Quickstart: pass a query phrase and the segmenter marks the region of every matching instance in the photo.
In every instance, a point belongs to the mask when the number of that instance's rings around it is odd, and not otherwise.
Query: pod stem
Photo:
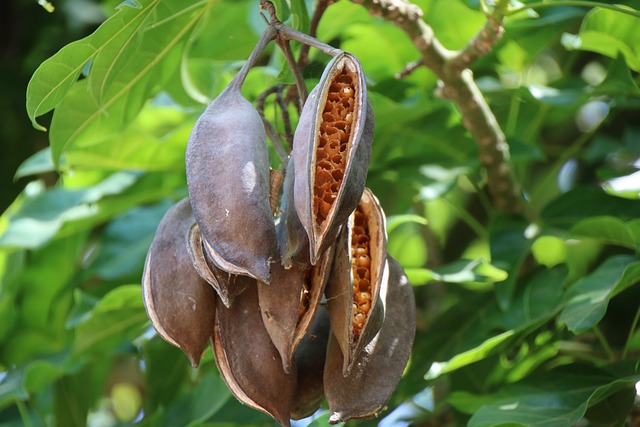
[[[262,53],[270,42],[275,38],[278,33],[278,29],[271,25],[269,25],[262,34],[252,52],[247,60],[239,71],[230,82],[229,87],[240,88],[243,84],[250,70],[255,64],[258,58]]]

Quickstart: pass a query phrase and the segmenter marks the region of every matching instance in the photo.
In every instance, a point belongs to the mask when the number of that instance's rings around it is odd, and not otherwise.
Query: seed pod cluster
[[[415,329],[415,310],[411,288],[401,267],[387,255],[384,211],[365,182],[370,159],[374,120],[361,65],[353,55],[341,51],[331,61],[303,106],[295,133],[291,157],[284,176],[270,171],[264,126],[261,117],[240,92],[243,80],[258,55],[254,53],[225,90],[205,110],[191,133],[186,154],[188,197],[169,210],[160,224],[148,254],[143,276],[144,302],[150,319],[161,337],[183,350],[196,367],[207,341],[211,340],[217,368],[234,396],[244,404],[268,414],[283,425],[313,413],[327,397],[332,422],[375,416],[380,412],[401,377],[411,348]],[[280,206],[277,210],[280,182],[284,181]],[[262,38],[255,50],[259,51],[266,45]]]

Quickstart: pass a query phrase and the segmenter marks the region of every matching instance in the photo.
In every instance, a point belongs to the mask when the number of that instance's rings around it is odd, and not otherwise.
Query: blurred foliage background
[[[640,379],[640,303],[640,171],[639,17],[640,1],[621,1],[631,14],[570,1],[512,2],[512,8],[525,8],[505,20],[505,34],[492,51],[473,65],[474,77],[507,137],[514,169],[526,196],[527,212],[522,216],[497,213],[488,197],[476,147],[453,104],[436,96],[437,77],[424,67],[399,80],[394,75],[420,56],[407,36],[391,23],[370,16],[364,7],[342,0],[328,7],[318,29],[318,38],[355,54],[364,66],[376,115],[376,134],[368,182],[388,215],[389,250],[404,266],[414,286],[419,311],[417,341],[406,373],[381,419],[348,423],[353,425],[490,426],[605,426],[638,425],[636,384]],[[218,375],[209,350],[200,368],[192,370],[185,356],[155,335],[145,314],[140,293],[140,277],[145,255],[159,220],[171,204],[185,196],[184,151],[191,127],[208,101],[215,97],[250,53],[264,25],[256,1],[143,0],[138,2],[61,0],[50,14],[32,0],[1,4],[2,94],[0,225],[0,426],[195,426],[272,425],[269,418],[236,403]],[[471,0],[416,0],[437,38],[449,49],[463,48],[486,21],[479,2]],[[271,85],[292,82],[279,51],[271,47],[242,90],[252,102]],[[304,30],[315,2],[291,0],[290,23]],[[313,50],[303,74],[309,86],[316,82],[329,58]],[[320,411],[312,425],[326,425],[327,413]],[[47,134],[34,129],[30,120],[49,129]],[[25,114],[26,84],[35,71],[28,95]]]

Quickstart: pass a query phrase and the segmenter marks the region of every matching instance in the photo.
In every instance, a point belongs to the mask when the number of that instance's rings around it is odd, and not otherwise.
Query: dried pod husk
[[[235,78],[218,97],[210,103],[196,123],[190,135],[186,153],[186,171],[188,188],[195,218],[199,226],[207,255],[218,267],[230,273],[246,275],[268,283],[270,279],[270,264],[277,254],[276,234],[269,199],[269,163],[265,132],[261,118],[251,103],[244,98],[240,91],[241,78]]]
[[[278,245],[282,265],[287,269],[293,266],[304,269],[310,267],[309,248],[309,238],[299,218],[295,208],[294,199],[295,165],[291,159],[287,163],[287,168],[284,179],[282,199],[280,209],[282,213],[278,219],[276,226]]]
[[[334,243],[341,226],[358,204],[364,188],[370,160],[374,122],[373,111],[368,98],[364,75],[359,61],[352,54],[340,53],[328,64],[319,83],[310,94],[303,108],[294,137],[293,158],[295,165],[295,206],[302,224],[307,232],[310,244],[310,263],[315,264],[324,250]]]
[[[169,209],[161,221],[147,255],[142,279],[143,299],[147,314],[158,334],[167,341],[183,350],[194,367],[198,366],[203,350],[213,333],[215,316],[216,296],[212,287],[203,280],[194,269],[187,248],[188,232],[194,221],[190,204],[188,199],[184,199]]]
[[[188,243],[189,254],[195,269],[200,276],[213,287],[222,302],[226,307],[230,307],[235,297],[245,290],[247,284],[247,280],[238,280],[239,276],[231,274],[217,267],[208,257],[204,251],[203,243],[198,224],[194,222],[189,232]]]
[[[290,418],[296,420],[310,416],[319,408],[324,398],[323,376],[326,352],[330,331],[328,311],[320,306],[307,333],[301,341],[295,353],[298,381]]]
[[[360,202],[343,229],[336,244],[336,251],[330,277],[326,291],[326,295],[332,330],[344,355],[343,375],[348,375],[363,348],[376,334],[380,328],[385,309],[380,302],[380,288],[386,285],[388,278],[385,220],[384,214],[377,199],[369,189],[365,189]]]
[[[414,295],[411,285],[398,262],[389,256],[388,262],[390,271],[388,285],[381,290],[381,297],[386,309],[382,326],[378,333],[358,357],[351,373],[346,378],[342,374],[343,356],[336,337],[332,336],[329,341],[324,376],[324,387],[331,414],[329,422],[333,424],[351,419],[371,418],[378,415],[393,392],[401,378],[409,358],[415,334],[416,324]]]
[[[232,306],[227,309],[220,301],[217,306],[213,345],[215,358],[218,369],[231,392],[242,403],[267,414],[285,426],[289,426],[289,418],[297,380],[295,362],[292,368],[292,372],[288,374],[283,371],[279,354],[264,326],[258,303],[258,293],[255,280],[243,276],[239,279],[252,281],[243,293],[237,296]]]
[[[307,332],[315,315],[321,300],[329,274],[333,253],[332,248],[329,248],[316,266],[311,266],[305,269],[294,267],[286,269],[279,263],[275,263],[272,267],[272,281],[271,285],[258,284],[259,303],[261,310],[264,324],[273,342],[280,354],[285,372],[289,372],[296,348]]]

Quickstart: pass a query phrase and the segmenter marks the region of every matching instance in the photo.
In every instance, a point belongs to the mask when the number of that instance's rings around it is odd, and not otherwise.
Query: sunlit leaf
[[[125,340],[129,340],[142,331],[148,321],[142,300],[140,285],[123,285],[106,294],[90,313],[85,320],[78,324],[75,328],[74,352],[79,355],[89,352],[103,351],[109,348],[113,348]]]
[[[204,4],[181,2],[174,0],[164,0],[161,7],[156,8],[147,21],[132,36],[135,42],[122,47],[129,53],[125,56],[118,56],[113,64],[107,66],[108,75],[101,77],[107,80],[104,87],[100,81],[101,98],[97,98],[92,94],[90,85],[85,81],[78,82],[57,107],[52,120],[50,137],[53,161],[57,164],[61,154],[72,144],[90,145],[102,141],[121,130],[133,120],[149,97],[155,94],[177,65],[180,57],[180,49],[191,29],[201,18],[204,12]],[[88,81],[92,83],[91,72]],[[122,42],[127,42],[130,38],[125,38]]]
[[[565,325],[571,331],[577,334],[585,331],[591,328],[601,320],[605,313],[611,298],[631,285],[637,283],[640,278],[640,261],[636,261],[634,257],[622,255],[609,258],[604,262],[591,274],[579,280],[569,288],[567,296],[567,305],[558,318],[558,322]]]
[[[69,44],[42,64],[34,73],[27,89],[27,111],[35,128],[43,130],[45,129],[36,122],[37,117],[46,113],[56,107],[76,81],[86,63],[104,46],[109,46],[111,42],[122,34],[128,34],[134,26],[139,25],[140,22],[160,0],[146,0],[140,2],[139,7],[133,7],[129,4],[123,5],[115,15],[103,23],[95,33],[83,39]]]
[[[479,396],[483,404],[471,418],[468,425],[472,427],[486,427],[500,425],[543,427],[564,427],[576,424],[585,413],[592,399],[597,400],[603,398],[602,394],[605,389],[607,394],[611,394],[623,388],[627,388],[638,380],[638,374],[619,378],[587,366],[568,365],[536,376],[526,381],[506,386],[498,394],[488,397]]]
[[[593,217],[582,220],[576,224],[571,228],[571,232],[576,235],[590,237],[597,239],[605,243],[609,243],[635,249],[639,242],[634,237],[625,223],[616,217],[606,217]]]
[[[611,10],[599,8],[595,8],[587,14],[578,35],[565,34],[562,39],[564,46],[570,49],[577,49],[595,52],[614,58],[621,54],[625,57],[628,66],[636,71],[640,71],[640,50],[637,41],[640,37],[640,27],[638,27],[638,18]]]

